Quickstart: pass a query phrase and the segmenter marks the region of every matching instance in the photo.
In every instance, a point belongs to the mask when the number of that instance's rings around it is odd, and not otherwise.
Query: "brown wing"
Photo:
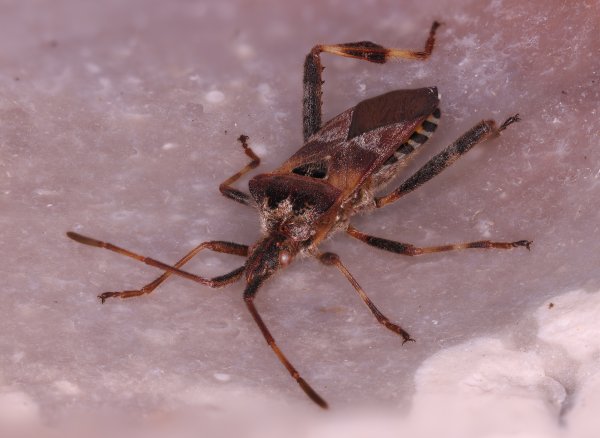
[[[388,125],[409,123],[414,120],[426,118],[440,104],[436,86],[411,90],[396,90],[361,102],[355,107],[349,129],[347,138],[351,139],[364,133]]]
[[[439,104],[437,89],[433,87],[410,90],[398,90],[369,99],[342,113],[323,126],[323,128],[309,138],[306,144],[272,173],[279,174],[287,174],[291,173],[324,181],[338,189],[343,199],[353,193],[374,171],[378,169],[401,144],[405,142],[426,117],[432,113]]]

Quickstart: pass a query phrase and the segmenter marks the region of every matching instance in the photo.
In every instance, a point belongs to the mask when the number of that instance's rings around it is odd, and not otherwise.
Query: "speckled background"
[[[0,1],[0,279],[0,426],[48,432],[92,423],[161,431],[236,433],[241,426],[245,436],[436,436],[561,436],[586,437],[600,403],[600,369],[599,227],[600,159],[598,1],[328,1],[286,2],[148,1]],[[402,346],[397,336],[378,325],[341,274],[312,260],[299,261],[266,284],[255,302],[284,351],[333,408],[327,415],[311,405],[268,348],[241,300],[242,284],[217,291],[174,278],[149,297],[99,304],[98,292],[140,287],[161,272],[113,254],[68,240],[64,233],[71,229],[172,263],[200,241],[218,239],[250,244],[260,236],[257,213],[220,196],[217,185],[247,162],[235,139],[243,132],[263,159],[262,170],[272,169],[301,146],[301,76],[304,56],[313,45],[369,39],[388,46],[421,49],[433,19],[443,21],[432,58],[426,62],[399,61],[382,66],[325,55],[325,120],[364,99],[394,89],[437,85],[442,95],[440,127],[423,152],[407,167],[406,176],[484,117],[501,121],[518,111],[523,119],[497,139],[481,145],[434,180],[396,204],[352,222],[363,232],[422,246],[482,239],[535,241],[532,250],[455,252],[411,258],[384,253],[339,234],[322,248],[336,251],[384,314],[408,329],[417,342]],[[243,263],[237,257],[208,253],[189,264],[188,270],[206,275],[219,275]]]

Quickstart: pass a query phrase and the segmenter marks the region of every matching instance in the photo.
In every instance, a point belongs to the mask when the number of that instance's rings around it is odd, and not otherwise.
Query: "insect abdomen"
[[[427,117],[411,135],[408,140],[399,146],[395,151],[373,175],[370,186],[374,189],[386,184],[397,175],[399,171],[403,166],[408,158],[423,144],[432,136],[438,125],[441,113],[437,107],[432,114]]]
[[[393,155],[389,157],[384,166],[393,164],[405,158],[417,149],[429,139],[437,128],[441,114],[441,113],[438,107],[415,131],[407,141],[397,148]]]

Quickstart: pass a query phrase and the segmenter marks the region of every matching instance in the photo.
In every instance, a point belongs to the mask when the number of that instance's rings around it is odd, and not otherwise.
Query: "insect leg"
[[[244,300],[252,316],[264,337],[267,343],[290,374],[297,382],[308,397],[319,406],[327,410],[328,406],[322,397],[305,381],[279,348],[266,325],[256,309],[253,301],[257,291],[260,286],[260,282],[253,282],[248,285],[244,293]]]
[[[358,283],[347,269],[342,263],[338,255],[333,253],[328,252],[317,255],[319,261],[328,266],[334,266],[338,268],[355,289],[363,301],[380,324],[384,325],[387,328],[395,333],[399,334],[403,339],[403,343],[410,341],[414,341],[406,331],[401,327],[389,321],[387,317],[383,315],[380,311],[370,299]]]
[[[243,256],[248,256],[248,246],[231,242],[221,241],[210,241],[202,243],[193,249],[176,263],[173,267],[179,268],[188,262],[200,252],[205,249],[221,253]],[[104,292],[98,296],[103,303],[108,298],[114,297],[127,298],[139,296],[153,292],[157,287],[174,273],[166,271],[159,277],[137,290],[129,290],[117,292]],[[231,282],[236,281],[240,276],[231,279]],[[222,283],[223,286],[229,283]]]
[[[423,51],[416,51],[400,49],[390,49],[369,41],[364,41],[331,45],[316,45],[307,56],[305,60],[303,83],[304,88],[303,107],[303,132],[305,140],[320,129],[322,121],[322,66],[319,53],[325,52],[341,56],[365,60],[371,62],[382,64],[391,59],[399,59],[426,60],[431,54],[435,40],[435,33],[440,24],[436,20],[432,25]]]
[[[100,241],[95,239],[72,232],[68,232],[66,236],[80,243],[87,245],[106,249],[137,260],[149,265],[163,270],[167,273],[177,275],[213,288],[217,288],[225,286],[238,280],[243,274],[245,266],[238,268],[225,275],[209,279],[181,270],[176,265],[175,267],[151,258],[140,255],[107,242]],[[227,242],[217,242],[222,243],[229,244],[230,254],[247,255],[248,246]],[[178,264],[185,259],[185,263],[202,249],[200,245],[178,262]],[[162,276],[149,284],[157,283],[154,288],[164,281],[166,277],[159,282]],[[103,301],[111,295],[103,296],[103,294],[98,297]],[[135,291],[125,291],[128,292],[137,292]],[[218,251],[222,253],[227,251]],[[181,262],[180,266],[185,264]],[[114,292],[108,294],[115,294]]]
[[[532,241],[527,240],[523,240],[512,242],[494,242],[488,240],[428,247],[419,247],[409,244],[390,240],[365,234],[357,230],[350,225],[346,231],[351,236],[371,246],[384,250],[398,254],[410,256],[416,256],[429,253],[441,252],[474,248],[489,249],[493,248],[498,249],[510,249],[516,247],[526,247],[529,251]]]
[[[467,152],[475,145],[494,135],[497,135],[511,124],[520,120],[519,114],[510,117],[498,128],[494,120],[485,120],[480,122],[464,134],[452,144],[431,159],[420,169],[407,180],[398,188],[386,196],[375,198],[375,203],[378,208],[386,205],[395,201],[414,190],[437,175],[456,161],[459,157]]]
[[[251,149],[247,142],[249,137],[245,135],[241,135],[238,139],[242,146],[245,153],[252,161],[238,172],[220,184],[219,189],[223,195],[235,201],[245,205],[250,205],[251,199],[248,194],[234,188],[230,186],[246,173],[255,168],[260,164],[260,159]]]

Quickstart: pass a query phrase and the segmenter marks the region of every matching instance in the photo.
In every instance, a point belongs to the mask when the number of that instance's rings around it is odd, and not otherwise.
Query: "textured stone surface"
[[[0,225],[2,294],[0,309],[0,424],[78,428],[74,421],[123,420],[159,431],[168,428],[232,431],[241,424],[249,436],[395,436],[402,431],[426,434],[435,418],[447,418],[446,436],[506,436],[516,431],[535,436],[591,436],[589,423],[600,407],[597,390],[600,377],[598,336],[599,242],[600,151],[598,1],[477,1],[287,2],[107,1],[94,3],[71,0],[18,2],[3,0],[0,18]],[[262,170],[272,169],[301,145],[301,79],[303,58],[312,45],[369,39],[390,46],[421,49],[433,18],[443,21],[432,58],[426,62],[397,62],[381,66],[325,55],[325,119],[369,97],[394,89],[438,85],[442,96],[442,122],[433,139],[407,169],[407,175],[484,117],[500,121],[518,111],[523,118],[500,138],[479,146],[442,175],[398,203],[354,221],[356,227],[371,234],[420,245],[487,239],[502,240],[533,239],[533,250],[493,251],[476,250],[411,258],[387,254],[340,235],[323,246],[335,250],[382,311],[408,329],[417,342],[402,346],[399,338],[378,325],[340,274],[311,260],[297,262],[265,285],[256,303],[286,354],[336,410],[326,416],[314,409],[265,344],[241,300],[242,284],[216,291],[174,278],[149,297],[98,304],[97,293],[141,286],[158,274],[155,270],[106,251],[79,245],[65,237],[66,230],[78,231],[172,263],[201,240],[224,239],[249,244],[259,237],[257,214],[220,196],[216,186],[247,162],[235,139],[244,132],[263,159]],[[206,253],[187,269],[210,276],[223,273],[243,263],[235,257]]]

